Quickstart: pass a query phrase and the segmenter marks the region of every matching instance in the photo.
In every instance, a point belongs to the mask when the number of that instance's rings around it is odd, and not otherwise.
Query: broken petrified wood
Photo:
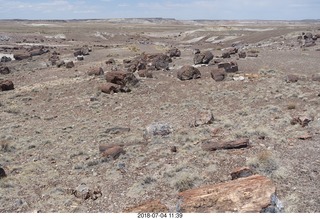
[[[240,139],[232,141],[222,142],[204,142],[202,146],[202,149],[206,151],[211,151],[227,149],[237,149],[244,148],[249,146],[249,139],[247,138],[243,138],[245,139]]]

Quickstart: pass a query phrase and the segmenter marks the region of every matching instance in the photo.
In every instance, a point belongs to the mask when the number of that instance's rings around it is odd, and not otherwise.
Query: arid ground
[[[230,173],[236,168],[247,167],[257,174],[267,177],[275,184],[277,197],[283,205],[282,212],[320,212],[320,38],[320,21],[183,21],[160,19],[119,19],[115,20],[47,21],[0,21],[0,56],[11,57],[11,61],[1,63],[0,81],[11,80],[15,90],[0,91],[0,167],[4,172],[0,179],[0,212],[122,212],[146,202],[157,200],[172,213],[179,210],[179,192],[194,188],[231,181]],[[103,93],[100,88],[106,82],[105,75],[114,70],[128,72],[124,60],[131,60],[142,54],[166,53],[172,47],[181,50],[181,56],[173,57],[167,70],[148,69],[152,77],[140,77],[137,71],[133,73],[139,81],[129,92]],[[203,146],[207,141],[223,142],[249,138],[247,147],[207,151]],[[218,62],[237,62],[239,71],[225,74],[224,81],[215,81],[210,73],[218,70]],[[192,65],[201,71],[201,78],[189,80],[179,80],[176,73],[184,65]],[[207,64],[194,65],[194,49],[211,52],[215,57]],[[116,156],[106,156],[98,150],[104,145],[117,145],[123,150]],[[66,62],[73,61],[74,67],[67,68],[63,63],[59,68],[52,60],[53,56]],[[28,54],[39,49],[44,52],[14,61],[15,54]],[[238,52],[225,59],[220,56],[231,47],[237,48]],[[80,48],[85,48],[84,60],[78,60],[74,53]],[[88,75],[90,68],[103,68],[103,74]],[[202,114],[209,116],[213,116],[206,121],[198,121]],[[308,34],[312,34],[314,40],[310,46],[307,41]],[[247,52],[246,58],[239,58],[239,51]],[[155,127],[160,127],[161,133],[149,131]]]

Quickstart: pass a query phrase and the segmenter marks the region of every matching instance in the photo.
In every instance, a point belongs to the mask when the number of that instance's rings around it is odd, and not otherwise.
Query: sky
[[[0,0],[0,19],[98,19],[121,18],[153,18],[157,17],[168,18],[173,18],[181,20],[207,19],[218,20],[245,20],[249,19],[270,20],[291,20],[314,19],[320,19],[320,0],[150,0],[80,0]]]

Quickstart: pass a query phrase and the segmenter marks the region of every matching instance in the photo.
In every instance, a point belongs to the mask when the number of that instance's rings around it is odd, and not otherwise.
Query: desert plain
[[[106,213],[139,212],[282,212],[288,213],[301,212],[313,213],[320,212],[320,23],[316,20],[294,21],[215,21],[205,20],[183,21],[172,19],[151,18],[145,19],[72,20],[61,21],[0,20],[0,169],[0,212],[99,212]]]

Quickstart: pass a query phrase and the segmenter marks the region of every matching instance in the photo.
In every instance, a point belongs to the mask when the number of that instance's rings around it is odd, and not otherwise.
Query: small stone
[[[6,66],[0,66],[0,74],[9,74],[10,73],[10,69]]]
[[[102,156],[105,157],[110,157],[114,159],[117,159],[121,154],[125,154],[125,150],[121,146],[117,145],[103,145],[99,146],[99,151],[102,152]]]
[[[7,176],[4,169],[1,167],[0,168],[0,179],[3,178]]]
[[[75,66],[73,61],[68,62],[66,64],[66,68],[73,68]]]
[[[122,86],[113,83],[109,83],[107,82],[106,84],[100,85],[99,89],[100,89],[102,93],[110,94],[112,93],[116,93],[120,91],[121,87]]]
[[[287,75],[285,79],[286,82],[289,83],[294,83],[298,81],[299,79],[300,78],[296,75],[289,74],[291,75]]]
[[[177,151],[177,147],[176,146],[172,146],[170,149],[171,152],[176,153]]]
[[[5,91],[14,90],[14,85],[12,81],[10,80],[3,80],[1,81],[0,82],[0,89],[1,91]]]
[[[87,74],[91,76],[93,75],[97,76],[102,75],[104,75],[104,70],[100,67],[92,67],[94,68],[90,68],[87,72]]]
[[[233,181],[234,180],[240,178],[247,177],[253,175],[253,171],[250,168],[246,167],[240,167],[242,168],[238,168],[232,171],[231,176]]]
[[[192,66],[183,66],[182,68],[178,70],[177,75],[178,79],[182,80],[186,80],[197,79],[201,77],[201,75],[200,71],[196,68]]]
[[[163,136],[171,134],[173,130],[172,131],[172,127],[169,124],[165,123],[161,123],[157,122],[152,124],[151,124],[146,127],[145,134],[150,136],[154,136],[158,135]]]

